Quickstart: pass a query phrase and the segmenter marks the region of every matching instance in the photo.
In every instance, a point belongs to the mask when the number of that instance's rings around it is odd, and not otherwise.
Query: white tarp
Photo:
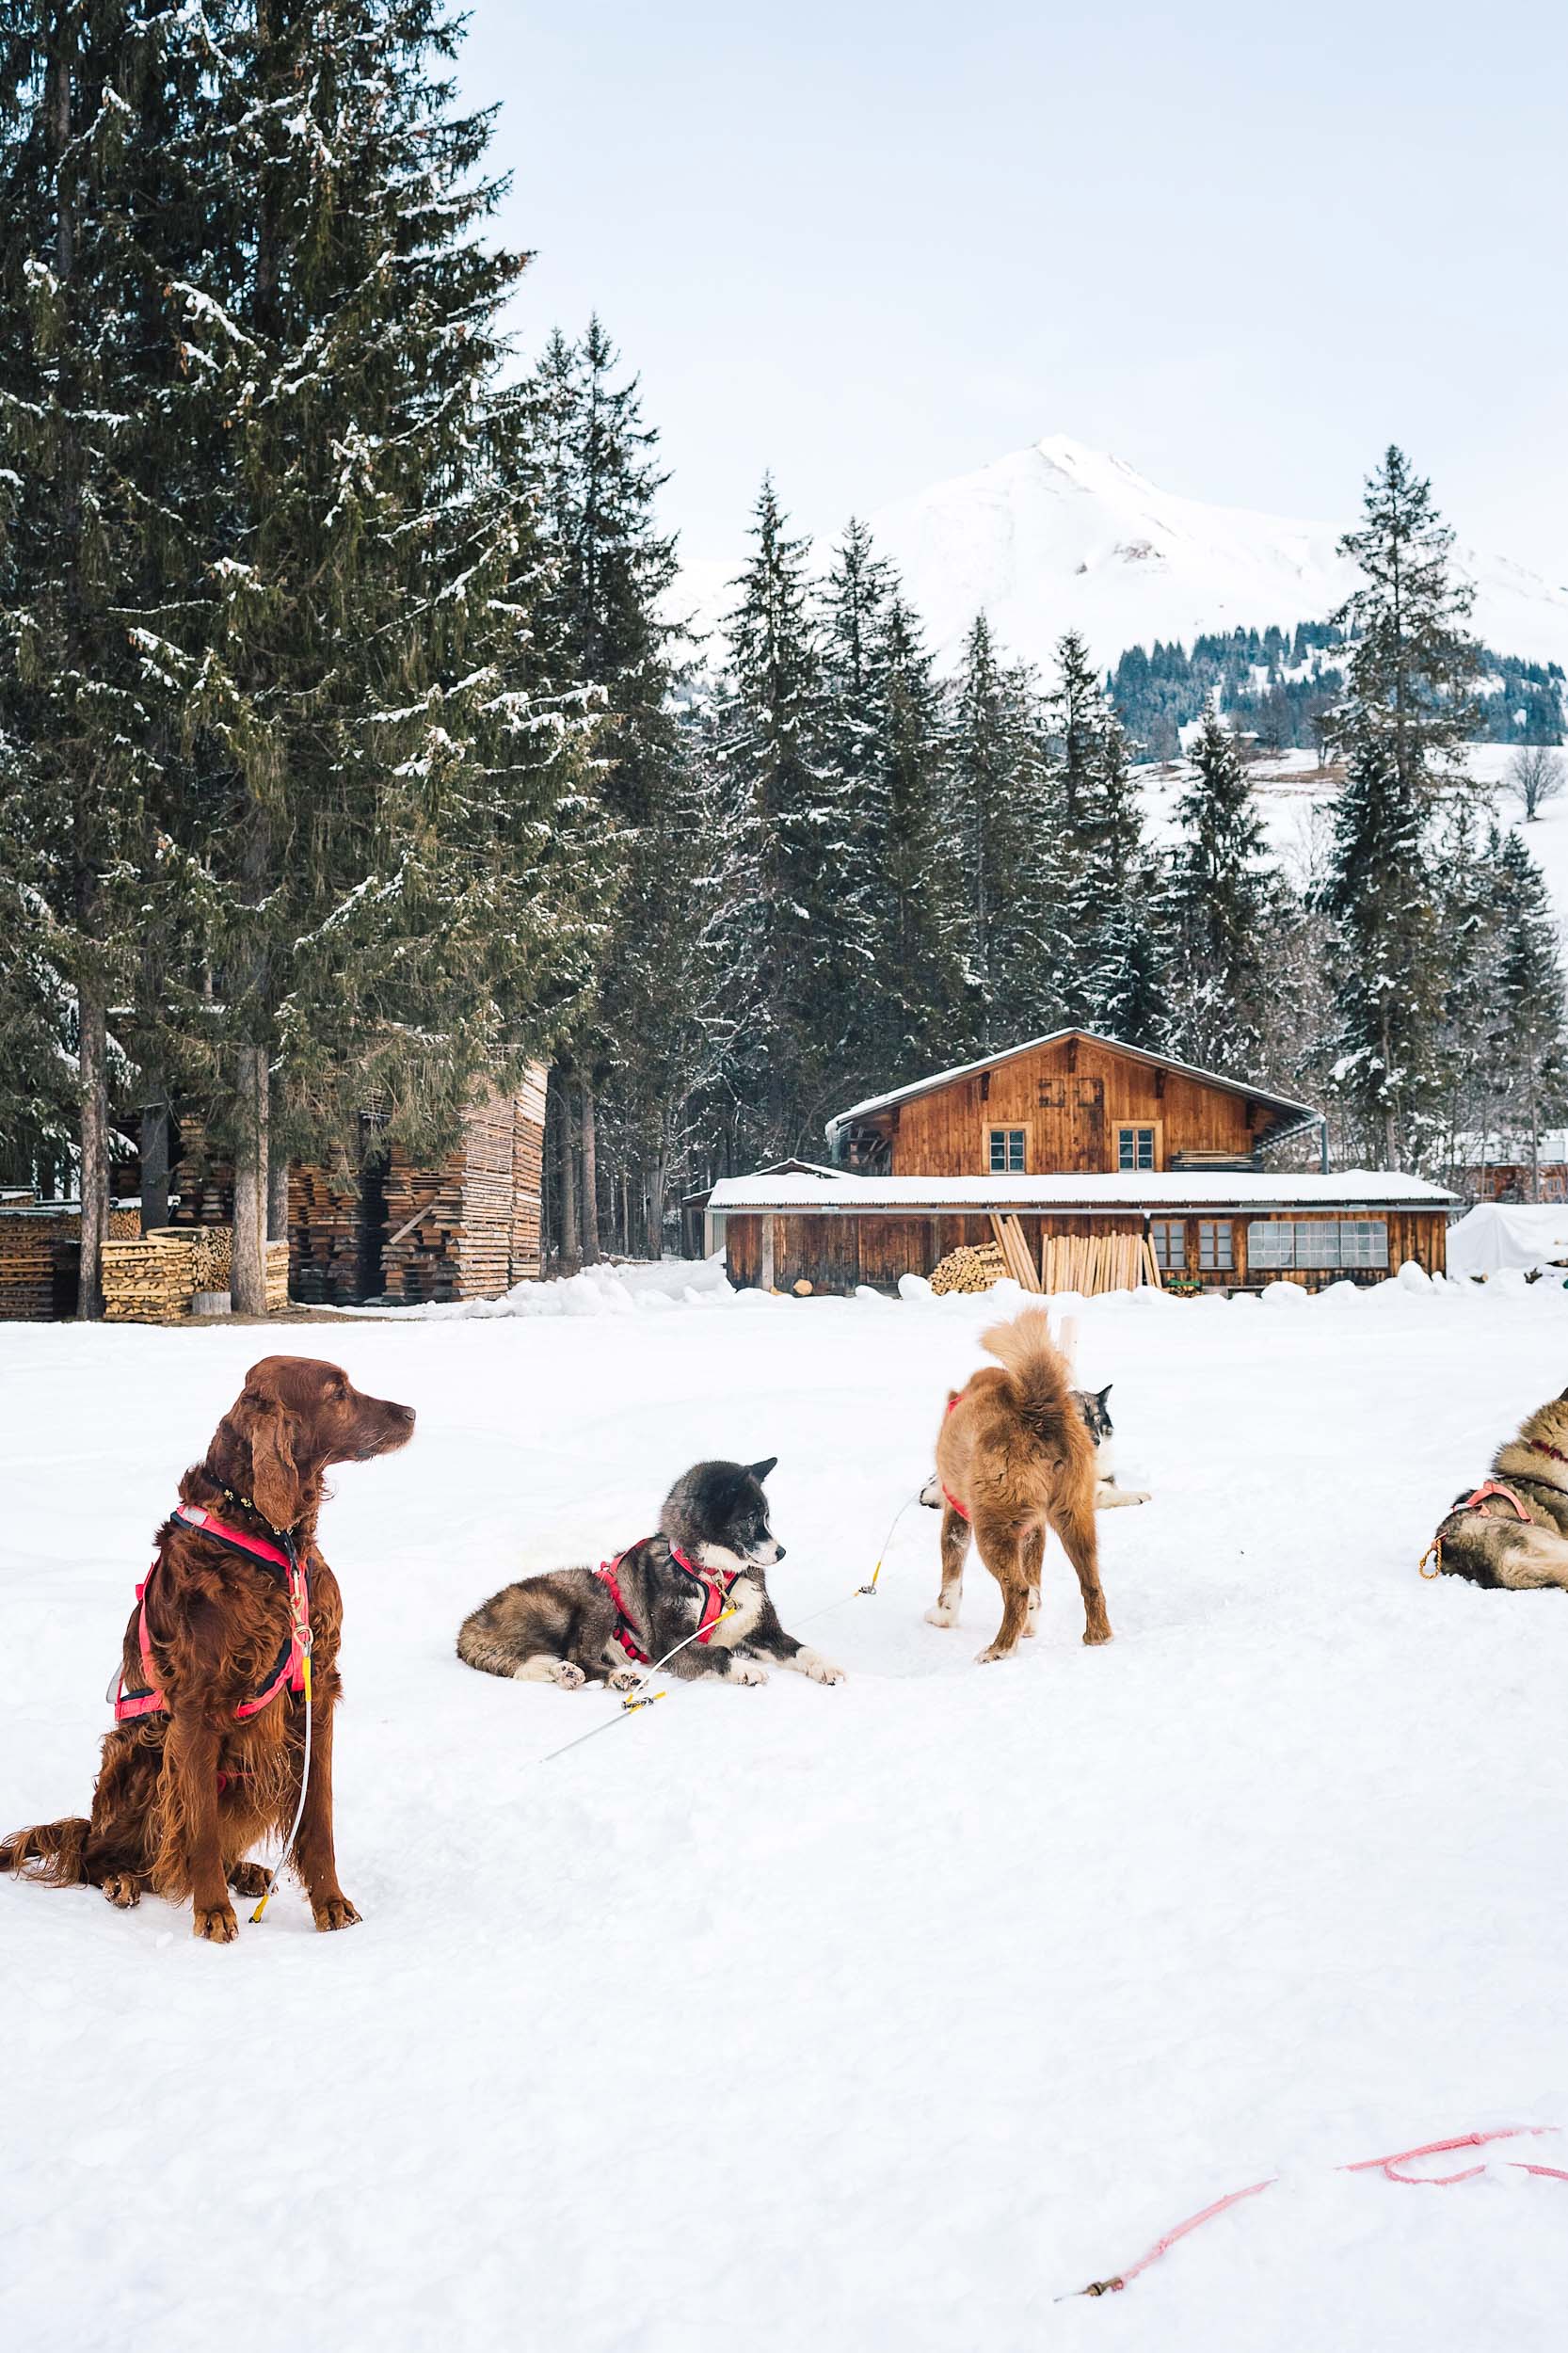
[[[1528,1270],[1548,1264],[1568,1264],[1568,1204],[1522,1206],[1480,1203],[1448,1229],[1446,1263],[1450,1276],[1462,1279],[1509,1269]]]

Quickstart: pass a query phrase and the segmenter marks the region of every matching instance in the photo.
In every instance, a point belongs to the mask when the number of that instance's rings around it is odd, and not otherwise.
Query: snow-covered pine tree
[[[1109,714],[1107,700],[1080,633],[1069,630],[1056,642],[1057,683],[1045,700],[1062,821],[1069,840],[1076,840],[1096,797],[1099,777],[1103,736]]]
[[[657,435],[642,422],[638,382],[619,377],[620,358],[597,314],[577,344],[552,333],[534,376],[541,515],[551,565],[537,626],[562,674],[592,684],[599,716],[596,772],[607,842],[616,853],[616,917],[602,944],[596,993],[559,1041],[552,1084],[577,1093],[586,1161],[599,1136],[597,1180],[576,1187],[581,1236],[555,1235],[565,1259],[598,1256],[600,1205],[625,1195],[628,1157],[653,1172],[661,1193],[668,1157],[667,1116],[662,1109],[644,1128],[648,1105],[641,1073],[650,1051],[667,1073],[673,1037],[689,1035],[690,1008],[674,1000],[674,967],[682,961],[681,931],[692,923],[685,859],[672,855],[671,804],[683,795],[682,751],[671,701],[670,624],[664,604],[679,572],[674,539],[658,529],[654,504],[665,478],[656,461]],[[602,1122],[597,1095],[607,1089]]]
[[[954,863],[944,786],[943,696],[916,616],[896,583],[886,600],[881,648],[885,830],[878,871],[875,985],[880,1066],[872,1076],[880,1084],[911,1078],[960,1057],[974,1045],[964,971],[965,911],[951,885]]]
[[[206,195],[192,119],[213,67],[213,37],[200,11],[57,3],[9,7],[0,22],[0,782],[19,928],[8,943],[25,1004],[67,992],[66,1027],[78,1067],[75,1154],[82,1202],[79,1312],[101,1313],[100,1255],[108,1219],[111,1074],[123,1067],[107,1008],[137,995],[139,941],[164,928],[166,884],[180,863],[151,856],[181,792],[170,735],[149,707],[136,626],[189,580],[192,555],[178,496],[188,446],[193,387],[169,294],[202,244]],[[40,1069],[21,1095],[45,1105],[56,1099],[56,1075]],[[34,1043],[56,1034],[60,1009],[50,1002]]]
[[[824,813],[831,804],[830,829],[839,845],[832,872],[836,947],[848,1017],[834,1056],[834,1079],[852,1092],[888,1067],[882,1016],[887,1010],[878,961],[891,812],[888,617],[893,590],[890,566],[875,554],[869,530],[851,518],[822,589],[820,612],[820,718]]]
[[[1539,1199],[1540,1138],[1542,1128],[1568,1112],[1568,1029],[1565,1025],[1563,973],[1557,928],[1544,877],[1519,832],[1507,828],[1494,864],[1496,940],[1494,1007],[1506,1116],[1512,1132],[1528,1143],[1531,1199]]]
[[[1449,573],[1452,534],[1440,523],[1428,483],[1414,474],[1402,452],[1391,446],[1366,488],[1364,526],[1339,543],[1360,565],[1365,582],[1335,617],[1352,636],[1348,696],[1336,719],[1336,733],[1347,768],[1335,816],[1335,851],[1323,898],[1339,930],[1334,1082],[1359,1146],[1387,1167],[1423,1153],[1441,1111],[1441,1075],[1437,1064],[1441,994],[1431,861],[1432,826],[1442,797],[1467,789],[1461,752],[1472,721],[1468,694],[1476,655],[1464,628],[1472,597]]]
[[[1048,1029],[1056,1016],[1059,912],[1054,894],[1057,825],[1042,736],[1040,704],[1030,670],[1001,661],[984,613],[969,627],[956,676],[950,684],[947,752],[950,856],[961,882],[969,1022],[977,1045],[989,1048]]]
[[[1282,884],[1267,856],[1265,829],[1233,734],[1210,705],[1189,752],[1194,773],[1176,806],[1179,830],[1166,878],[1164,916],[1170,953],[1168,1048],[1194,1064],[1241,1075],[1261,1072],[1269,1059],[1271,974],[1268,956]]]
[[[715,727],[720,792],[719,892],[711,928],[715,990],[707,1095],[736,1161],[814,1149],[852,1015],[837,935],[839,896],[846,856],[842,806],[823,744],[820,649],[808,596],[806,540],[792,536],[770,477],[760,492],[752,533],[756,550],[736,583],[737,601],[727,622],[730,677]]]
[[[531,505],[526,390],[502,391],[499,312],[526,258],[492,247],[486,232],[501,191],[483,172],[490,118],[455,113],[445,71],[458,35],[437,0],[230,0],[213,97],[228,186],[207,268],[184,297],[190,358],[218,408],[206,606],[171,618],[162,661],[191,715],[193,752],[205,776],[204,869],[216,1076],[233,1109],[236,1305],[260,1305],[269,1146],[359,1138],[361,1112],[374,1106],[382,1136],[427,1150],[448,1132],[477,1071],[502,1075],[539,1044],[546,1017],[588,983],[590,932],[603,903],[603,866],[583,774],[581,695],[550,672],[529,625],[541,567]]]
[[[1098,735],[1086,803],[1081,806],[1074,839],[1066,932],[1070,953],[1064,987],[1071,1017],[1128,1044],[1158,1049],[1166,1044],[1169,1016],[1161,878],[1144,833],[1142,810],[1120,722],[1108,710]]]

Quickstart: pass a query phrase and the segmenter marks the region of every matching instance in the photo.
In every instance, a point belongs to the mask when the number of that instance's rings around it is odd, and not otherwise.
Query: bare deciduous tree
[[[1567,781],[1562,753],[1553,746],[1528,744],[1520,746],[1509,761],[1505,776],[1505,787],[1522,805],[1526,821],[1535,820],[1543,804],[1560,795]]]

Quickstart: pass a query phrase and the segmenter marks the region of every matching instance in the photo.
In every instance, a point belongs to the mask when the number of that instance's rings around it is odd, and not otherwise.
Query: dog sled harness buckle
[[[284,1534],[284,1549],[228,1526],[200,1507],[180,1502],[169,1516],[228,1548],[248,1554],[285,1572],[290,1610],[290,1634],[263,1689],[234,1708],[235,1719],[247,1720],[262,1712],[285,1684],[296,1693],[309,1693],[309,1663],[312,1644],[307,1573],[291,1538]],[[139,1690],[127,1690],[121,1674],[114,1703],[115,1721],[121,1722],[168,1710],[168,1701],[156,1683],[147,1616],[146,1592],[159,1561],[155,1557],[145,1578],[136,1587],[138,1603],[138,1642],[147,1685]]]
[[[1530,1515],[1512,1488],[1490,1479],[1462,1502],[1456,1504],[1448,1516],[1479,1509],[1491,1497],[1500,1497],[1508,1502],[1522,1522],[1530,1525]],[[1440,1533],[1435,1535],[1418,1564],[1419,1574],[1430,1580],[1442,1574],[1442,1542]],[[1427,1567],[1427,1561],[1435,1559],[1436,1565],[1430,1571]]]
[[[673,1545],[669,1545],[672,1561],[697,1583],[703,1594],[703,1606],[696,1641],[706,1647],[719,1620],[728,1613],[729,1592],[739,1572],[710,1572],[698,1568]],[[633,1545],[594,1572],[605,1583],[617,1614],[614,1638],[636,1664],[651,1665],[651,1658],[633,1640],[633,1622],[627,1612],[618,1581],[618,1568]]]

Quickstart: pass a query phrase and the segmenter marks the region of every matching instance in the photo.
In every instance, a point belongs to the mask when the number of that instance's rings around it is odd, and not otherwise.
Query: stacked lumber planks
[[[1114,1231],[1090,1235],[1046,1235],[1043,1243],[1043,1288],[1048,1292],[1073,1290],[1087,1295],[1119,1289],[1131,1289],[1146,1284],[1160,1288],[1161,1276],[1149,1241],[1142,1233]]]
[[[328,1167],[299,1163],[290,1166],[288,1231],[293,1253],[292,1282],[295,1298],[312,1304],[345,1304],[358,1298],[360,1281],[361,1199],[360,1176],[349,1167],[346,1153],[339,1153]]]
[[[56,1279],[63,1258],[80,1246],[80,1211],[74,1205],[21,1201],[0,1204],[0,1320],[47,1321],[55,1319]],[[135,1206],[110,1209],[107,1229],[112,1240],[127,1240],[138,1234],[140,1215]]]
[[[509,1095],[490,1093],[465,1112],[459,1144],[436,1171],[415,1169],[396,1146],[390,1155],[384,1191],[389,1233],[382,1258],[387,1295],[406,1301],[443,1301],[501,1296],[514,1281],[537,1274],[543,1138],[543,1083]]]

